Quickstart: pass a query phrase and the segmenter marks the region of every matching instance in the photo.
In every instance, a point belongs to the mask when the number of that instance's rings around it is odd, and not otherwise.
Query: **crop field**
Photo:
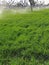
[[[38,11],[29,12],[24,14],[19,13],[15,13],[15,14],[9,11],[4,12],[6,11],[3,12],[5,13],[0,14],[0,65],[49,65],[49,9],[46,10]]]

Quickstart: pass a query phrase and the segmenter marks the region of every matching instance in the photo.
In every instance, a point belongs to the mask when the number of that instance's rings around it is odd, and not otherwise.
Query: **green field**
[[[7,11],[3,13],[2,12],[2,16],[0,13],[0,65],[49,65],[49,9],[46,10],[38,11],[29,12],[24,14],[16,13],[14,14],[9,11]]]

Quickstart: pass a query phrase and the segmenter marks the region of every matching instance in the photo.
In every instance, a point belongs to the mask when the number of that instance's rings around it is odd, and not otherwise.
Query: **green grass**
[[[19,14],[12,14],[11,12],[7,12],[9,11],[3,13],[2,16],[1,18],[0,16],[0,65],[49,65],[49,10],[47,9],[48,10],[30,12],[29,13],[21,14],[17,13]]]

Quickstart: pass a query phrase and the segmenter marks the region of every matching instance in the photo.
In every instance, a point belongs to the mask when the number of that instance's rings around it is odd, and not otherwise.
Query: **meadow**
[[[0,14],[0,65],[49,65],[49,9],[45,9],[47,10],[37,11],[29,12],[24,14],[23,12],[23,14],[19,13],[14,13],[16,14],[9,12],[11,11],[3,11],[5,12],[1,14],[3,15]]]

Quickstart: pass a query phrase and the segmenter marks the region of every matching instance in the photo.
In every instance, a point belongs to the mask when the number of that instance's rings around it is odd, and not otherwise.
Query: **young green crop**
[[[11,13],[7,12],[9,13],[6,12],[2,14],[2,18],[0,20],[0,65],[49,65],[49,10],[45,10],[41,11],[37,11],[35,12],[36,11],[32,12],[23,14],[13,14],[10,12]]]

